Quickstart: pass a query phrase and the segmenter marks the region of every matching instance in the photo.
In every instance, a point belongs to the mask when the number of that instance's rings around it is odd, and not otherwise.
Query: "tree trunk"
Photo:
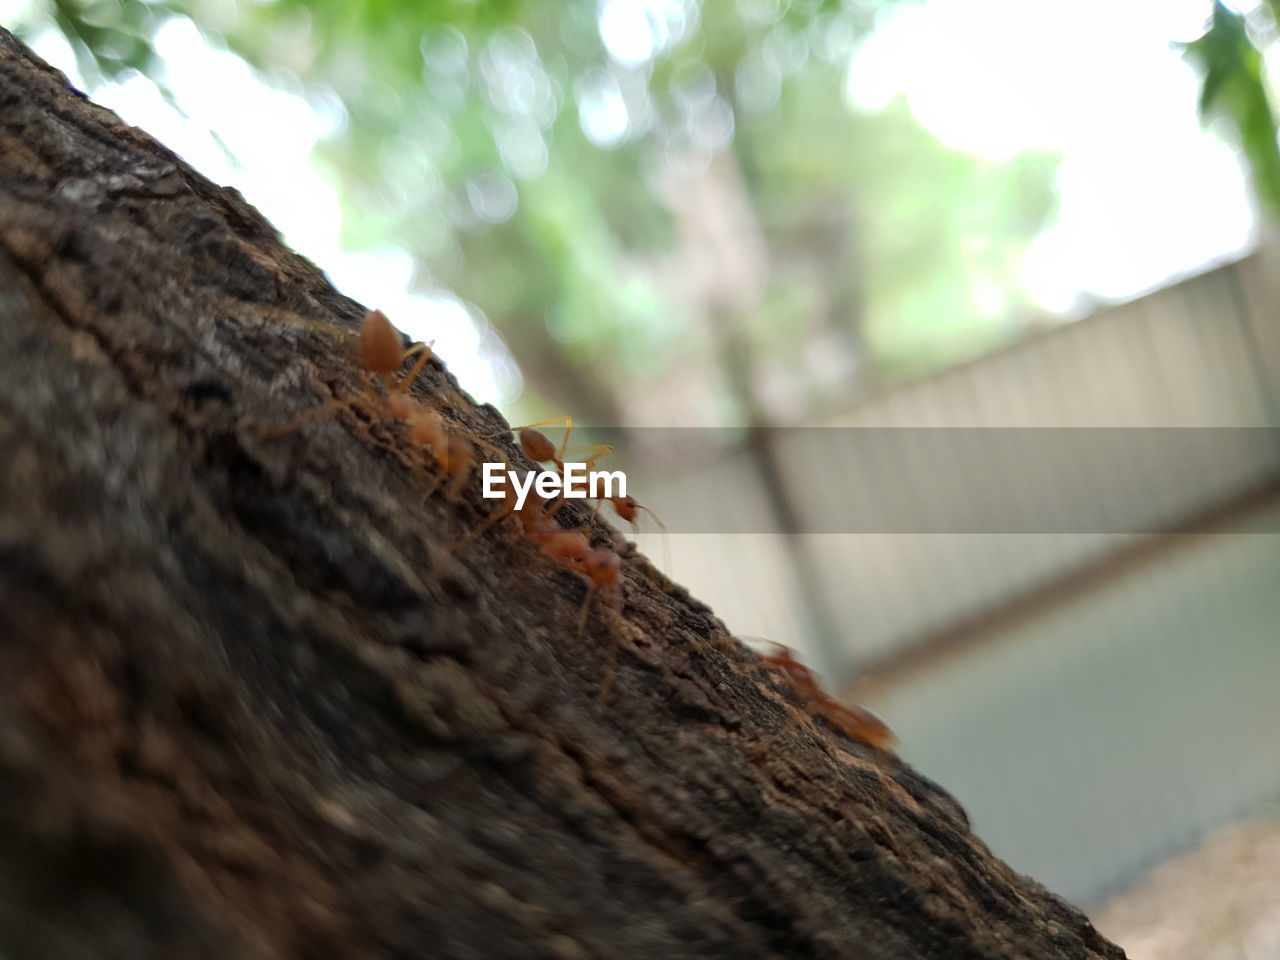
[[[10,35],[0,30],[0,821],[0,956],[17,958],[760,958],[1123,957],[1080,913],[990,856],[951,797],[895,759],[807,720],[771,741],[801,709],[780,679],[726,637],[713,614],[626,549],[621,597],[597,597],[580,636],[584,578],[557,566],[508,519],[469,539],[493,504],[479,498],[478,480],[451,499],[397,426],[354,408],[269,439],[262,432],[328,400],[364,391],[352,349],[363,307],[340,295],[234,192],[213,186],[152,140],[84,99]],[[435,360],[418,388],[455,430],[483,437],[504,429],[500,415],[465,398]],[[598,695],[616,645],[616,680],[605,702]]]

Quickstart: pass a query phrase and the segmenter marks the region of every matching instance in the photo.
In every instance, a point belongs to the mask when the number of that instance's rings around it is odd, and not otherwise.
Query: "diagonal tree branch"
[[[621,597],[593,606],[584,635],[576,633],[586,582],[551,561],[511,520],[469,538],[492,508],[473,481],[456,500],[433,488],[427,462],[402,429],[356,408],[268,441],[261,432],[327,400],[363,390],[353,348],[362,307],[337,293],[233,192],[212,185],[155,142],[84,99],[9,34],[0,32],[0,655],[0,953],[7,957],[849,958],[1122,957],[1078,912],[990,856],[950,797],[892,757],[806,721],[771,742],[803,706],[697,602],[626,550]],[[465,399],[437,359],[416,393],[456,432],[483,437],[504,429],[500,415]],[[597,696],[614,646],[618,673],[607,703]]]

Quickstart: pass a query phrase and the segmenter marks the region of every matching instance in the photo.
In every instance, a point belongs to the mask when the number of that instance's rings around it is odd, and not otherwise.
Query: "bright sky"
[[[1249,247],[1257,223],[1234,151],[1201,129],[1196,113],[1197,79],[1170,42],[1195,38],[1209,13],[1211,0],[926,0],[897,6],[851,61],[846,92],[853,105],[872,110],[905,95],[920,122],[948,145],[998,161],[1027,148],[1060,151],[1060,210],[1056,223],[1036,242],[1024,269],[1030,295],[1050,309],[1068,314],[1081,303],[1081,294],[1124,299]],[[412,291],[413,259],[394,247],[352,254],[339,244],[340,206],[336,191],[309,160],[315,143],[343,119],[340,108],[318,113],[300,97],[263,86],[236,56],[209,48],[189,20],[173,18],[156,37],[168,80],[187,117],[169,108],[152,83],[141,77],[89,90],[95,99],[156,136],[216,182],[234,185],[283,231],[286,241],[321,266],[340,289],[370,306],[380,306],[413,338],[431,341],[465,387],[481,401],[508,403],[520,390],[519,375],[489,326],[446,292],[427,297]],[[662,42],[674,41],[683,29],[682,4],[669,0],[611,0],[602,7],[601,29],[610,46],[642,61],[657,41],[650,29],[643,49],[626,47],[623,29],[632,6],[663,26]],[[51,28],[34,39],[37,52],[85,88],[65,39]],[[31,0],[0,0],[0,22],[11,22],[30,12]]]
[[[235,187],[280,230],[288,244],[323,268],[338,290],[371,307],[379,307],[412,339],[430,342],[461,383],[478,401],[505,405],[520,392],[520,375],[490,326],[447,292],[426,296],[412,291],[413,257],[395,247],[353,252],[340,246],[341,209],[337,191],[310,160],[316,142],[343,119],[340,109],[317,113],[304,98],[263,85],[236,55],[210,48],[190,20],[173,17],[157,32],[156,47],[165,62],[165,76],[186,118],[167,104],[153,83],[140,75],[87,90],[94,99],[163,142],[213,181]],[[69,45],[60,33],[50,28],[31,43],[38,54],[67,74],[75,86],[86,89]],[[0,0],[0,22],[11,22],[4,0]]]
[[[999,161],[1029,148],[1062,152],[1057,181],[1061,204],[1057,221],[1034,245],[1023,277],[1029,293],[1049,309],[1069,313],[1082,293],[1116,299],[1130,297],[1211,262],[1243,252],[1252,242],[1257,220],[1236,152],[1202,129],[1196,112],[1197,76],[1171,42],[1196,39],[1211,11],[1211,0],[929,0],[896,8],[853,56],[846,89],[852,104],[869,109],[881,108],[897,95],[905,95],[917,119],[948,146]]]

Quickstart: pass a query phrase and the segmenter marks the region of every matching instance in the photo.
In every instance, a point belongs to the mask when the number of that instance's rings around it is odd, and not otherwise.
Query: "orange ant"
[[[845,705],[824,690],[815,674],[795,657],[795,652],[784,644],[770,643],[776,652],[772,654],[760,654],[763,666],[779,670],[799,697],[804,700],[811,715],[820,716],[833,727],[852,739],[887,751],[896,741],[896,737],[885,723],[872,712],[861,707]],[[795,724],[794,720],[770,740],[778,739]]]
[[[556,565],[587,577],[587,588],[577,620],[577,636],[584,633],[592,601],[598,591],[616,592],[620,590],[621,558],[611,549],[591,547],[585,528],[565,529],[554,517],[568,502],[562,498],[551,504],[533,492],[529,493],[522,507],[517,510],[512,492],[508,487],[505,502],[484,523],[466,538],[471,539],[481,535],[497,522],[514,513],[520,522],[523,532],[539,546]],[[599,695],[601,701],[606,700],[613,683],[619,640],[615,633]]]
[[[485,521],[464,539],[471,540],[479,538],[497,523],[514,513],[518,518],[525,533],[536,540],[541,536],[557,532],[562,528],[551,519],[567,501],[560,500],[549,510],[544,509],[547,503],[533,489],[528,490],[523,508],[517,509],[516,505],[517,499],[513,490],[507,484],[504,488],[504,502],[494,509]]]
[[[520,427],[514,427],[509,431],[517,434],[522,452],[530,459],[539,463],[552,463],[563,477],[564,461],[573,426],[572,417],[564,416]],[[609,496],[600,499],[592,518],[594,520],[600,508],[606,500],[612,503],[618,516],[634,526],[638,523],[638,512],[642,510],[649,514],[665,534],[668,530],[659,516],[651,509],[641,504],[632,496]],[[534,428],[559,423],[565,423],[565,433],[559,449],[544,433]],[[599,460],[613,452],[613,445],[597,444],[589,447],[593,454],[582,462],[589,468]]]
[[[567,451],[573,425],[572,417],[564,416],[519,427],[514,427],[504,433],[516,433],[522,450],[529,459],[539,463],[553,463],[558,473],[563,476],[565,455]],[[560,423],[565,423],[565,433],[559,449],[544,433],[534,428]],[[612,445],[592,445],[588,448],[595,453],[583,462],[588,467],[613,451]]]
[[[584,631],[592,599],[598,590],[607,590],[617,594],[620,589],[621,558],[611,550],[603,548],[588,550],[582,560],[579,572],[587,576],[589,582],[578,622],[578,635]],[[620,635],[614,631],[604,678],[601,683],[598,698],[601,703],[607,700],[615,677],[617,656],[620,642]]]
[[[360,335],[363,365],[381,378],[389,394],[406,391],[421,370],[434,354],[429,344],[417,343],[405,350],[400,334],[381,310],[376,309],[368,312],[362,321]],[[423,354],[398,388],[393,388],[391,377],[406,360],[418,353]]]
[[[468,477],[476,456],[474,442],[447,431],[441,414],[408,393],[418,375],[434,354],[429,344],[417,343],[405,350],[401,335],[380,310],[371,310],[363,318],[360,331],[361,357],[362,367],[382,381],[386,394],[385,398],[372,394],[375,413],[407,424],[409,439],[414,443],[429,447],[442,473],[436,487],[447,480],[449,499],[456,499]],[[325,416],[356,402],[356,398],[332,400],[262,434],[266,438],[286,433],[309,421]],[[397,383],[392,378],[404,362],[415,355],[419,358]],[[489,444],[482,444],[500,457],[501,451]]]
[[[429,344],[417,343],[405,350],[400,334],[380,310],[371,310],[363,318],[360,331],[361,361],[364,369],[374,374],[382,381],[387,395],[385,399],[371,392],[371,399],[376,411],[389,419],[411,422],[425,409],[422,403],[409,396],[408,392],[417,376],[434,354]],[[270,439],[292,431],[310,421],[327,416],[357,402],[355,397],[335,398],[281,425],[269,428],[261,433],[262,438]],[[406,360],[418,353],[419,359],[398,383],[393,383],[392,376]]]
[[[597,589],[614,590],[618,588],[621,565],[621,558],[614,552],[606,548],[589,549],[580,561],[579,571],[587,576],[589,582],[578,622],[578,634],[582,633],[585,627],[590,604]]]
[[[665,524],[653,510],[641,504],[633,496],[609,496],[598,499],[597,505],[592,514],[592,520],[596,519],[605,501],[612,503],[615,513],[623,520],[629,522],[634,530],[638,528],[638,514],[642,509],[656,522],[661,531],[663,539],[664,568],[670,572],[672,568],[669,544],[669,533]]]
[[[651,509],[641,504],[632,496],[626,495],[624,496],[608,496],[600,499],[593,516],[593,520],[605,501],[611,502],[617,515],[634,527],[638,525],[638,511],[642,510],[649,514],[666,535],[667,528],[658,515]]]
[[[519,427],[514,427],[509,431],[517,434],[522,452],[530,459],[539,463],[552,463],[560,475],[564,476],[564,461],[573,427],[572,417],[564,416]],[[652,517],[663,533],[667,569],[671,567],[666,538],[668,532],[665,524],[653,510],[641,504],[633,496],[609,496],[600,499],[590,519],[595,520],[605,501],[611,502],[617,515],[634,527],[638,525],[639,511],[644,511]],[[598,444],[587,447],[592,456],[582,461],[589,469],[599,460],[613,452],[613,445]],[[537,427],[565,423],[565,433],[559,448],[543,433]]]
[[[780,672],[796,695],[804,702],[806,714],[796,714],[779,730],[756,748],[756,752],[763,753],[773,743],[790,731],[805,715],[820,716],[834,728],[854,740],[888,752],[897,739],[885,723],[872,712],[861,707],[845,705],[824,690],[814,672],[799,661],[791,647],[765,640],[774,649],[774,653],[755,653],[760,660],[746,669],[767,669]],[[692,644],[684,648],[690,651],[741,644],[738,637],[726,637]]]
[[[497,448],[479,439],[473,441],[447,431],[443,417],[435,410],[426,407],[410,398],[404,398],[409,401],[408,415],[404,418],[408,424],[408,436],[411,442],[428,447],[442,472],[436,486],[448,479],[447,497],[455,501],[468,479],[476,458],[476,444],[481,445],[501,458],[502,454]],[[434,486],[428,496],[436,491]]]
[[[481,535],[499,521],[515,512],[525,534],[535,541],[557,565],[587,577],[587,589],[578,618],[577,632],[580,637],[584,632],[592,601],[598,590],[617,591],[620,586],[621,557],[608,548],[592,548],[584,527],[577,530],[564,529],[555,519],[555,515],[568,501],[561,499],[551,505],[534,492],[529,492],[522,507],[516,508],[512,491],[508,486],[504,501],[467,540]],[[521,449],[532,461],[553,463],[563,476],[563,459],[572,427],[571,417],[563,418],[511,429],[519,435]],[[558,422],[566,423],[565,437],[559,449],[535,427]],[[605,678],[601,686],[600,699],[606,699],[612,684],[617,652],[617,641],[615,637]],[[609,453],[613,447],[602,445],[593,448],[596,452],[586,463],[590,464]],[[632,506],[630,512],[632,518],[639,505],[628,497],[615,500]]]
[[[563,567],[584,575],[588,581],[586,594],[578,617],[577,632],[579,636],[583,635],[592,600],[598,590],[617,591],[620,585],[621,558],[614,552],[606,548],[592,548],[584,530],[566,530],[554,519],[554,515],[567,501],[561,500],[548,509],[547,504],[534,494],[517,513],[525,533],[541,546],[554,562]],[[618,642],[615,638],[605,679],[601,685],[600,700],[606,699],[612,682]],[[492,518],[483,526],[487,527],[493,523]]]
[[[554,511],[564,504],[563,500],[549,512],[540,505],[519,511],[526,533],[539,543],[557,564],[585,575],[588,580],[587,592],[578,618],[578,635],[583,634],[591,602],[597,589],[614,589],[618,587],[621,559],[611,550],[604,548],[592,548],[588,539],[582,530],[564,530],[554,519]]]

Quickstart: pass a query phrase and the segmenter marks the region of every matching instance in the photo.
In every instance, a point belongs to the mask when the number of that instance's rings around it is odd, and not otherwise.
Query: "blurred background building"
[[[0,0],[0,19],[99,101],[158,137],[216,181],[236,186],[346,293],[383,309],[414,338],[432,341],[466,388],[520,423],[566,414],[611,434],[638,498],[669,522],[672,575],[714,606],[732,630],[796,645],[833,687],[880,710],[901,736],[903,756],[956,793],[995,852],[1083,906],[1098,907],[1152,867],[1237,819],[1274,811],[1280,792],[1280,256],[1272,236],[1280,199],[1275,113],[1276,0],[1225,5],[1199,0],[992,3],[981,0],[592,0],[352,4],[337,0]],[[1204,956],[1196,942],[1145,930],[1135,957]],[[1225,903],[1276,864],[1262,856],[1251,869],[1219,872]],[[665,548],[652,532],[638,537],[653,557]]]

